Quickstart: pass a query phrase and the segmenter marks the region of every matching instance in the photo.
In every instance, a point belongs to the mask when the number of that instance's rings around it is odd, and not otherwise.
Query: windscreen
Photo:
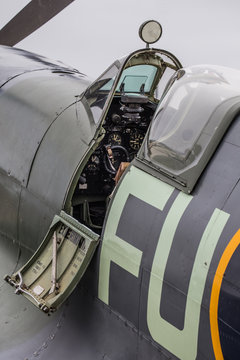
[[[157,67],[150,65],[136,65],[127,68],[124,70],[117,85],[116,92],[139,93],[146,93],[150,92],[157,70]],[[100,90],[104,91],[111,89],[114,79],[112,79],[105,85]]]
[[[87,90],[84,96],[83,103],[86,99],[86,102],[91,111],[95,124],[97,124],[101,117],[104,106],[112,89],[115,80],[119,72],[120,62],[119,64],[115,63],[98,79]],[[157,67],[150,65],[135,65],[124,70],[118,82],[115,93],[127,93],[144,94],[150,92],[151,88],[157,72]],[[121,64],[125,59],[125,58],[121,59]]]
[[[88,88],[84,96],[84,98],[89,106],[94,119],[95,125],[99,122],[102,112],[102,111],[107,100],[109,94],[113,85],[114,81],[119,70],[119,67],[114,63],[102,76],[93,83],[90,88]],[[107,85],[105,84],[109,84],[110,85],[105,88],[103,88]]]

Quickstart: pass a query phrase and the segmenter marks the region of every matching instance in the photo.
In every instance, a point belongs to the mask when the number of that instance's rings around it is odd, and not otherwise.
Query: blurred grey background
[[[16,45],[16,46],[66,63],[75,67],[82,72],[94,78],[101,74],[115,59],[144,46],[143,42],[138,38],[138,29],[142,22],[148,19],[156,19],[163,25],[163,35],[155,47],[166,49],[174,53],[185,66],[196,64],[217,64],[236,68],[240,68],[240,46],[239,42],[240,28],[240,2],[236,0],[125,0],[118,1],[108,0],[88,1],[84,0],[76,0],[54,18],[27,38]],[[24,0],[0,0],[0,26],[2,27],[20,10],[30,1]]]

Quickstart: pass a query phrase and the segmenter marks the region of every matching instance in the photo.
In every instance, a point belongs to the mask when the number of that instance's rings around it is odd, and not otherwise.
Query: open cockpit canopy
[[[193,188],[201,173],[212,155],[234,117],[240,109],[240,71],[218,67],[195,66],[190,68],[179,70],[170,81],[155,113],[148,135],[145,145],[140,154],[139,158],[149,163],[161,173],[164,179],[184,191],[189,193]]]

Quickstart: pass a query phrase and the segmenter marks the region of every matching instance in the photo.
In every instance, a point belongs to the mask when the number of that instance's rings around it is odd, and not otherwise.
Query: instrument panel
[[[156,104],[150,102],[147,97],[125,96],[117,96],[113,99],[111,107],[107,115],[104,125],[103,125],[106,131],[106,135],[103,142],[112,145],[120,145],[125,147],[129,152],[131,154],[135,155],[138,150],[139,150],[149,125],[156,107]]]
[[[110,132],[107,138],[107,143],[111,145],[111,146],[118,145],[125,146],[130,152],[134,151],[134,152],[139,150],[145,135],[145,132],[132,128],[127,128],[122,130],[118,130]]]
[[[112,103],[105,120],[103,126],[106,132],[105,136],[99,146],[91,156],[81,175],[82,183],[79,184],[79,190],[85,194],[110,194],[115,184],[114,178],[121,162],[130,162],[133,160],[140,148],[148,128],[157,105],[153,103],[145,96],[123,95],[125,96],[114,96]]]

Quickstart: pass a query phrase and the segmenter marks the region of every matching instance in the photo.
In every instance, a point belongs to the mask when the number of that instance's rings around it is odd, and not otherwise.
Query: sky
[[[155,46],[169,51],[176,55],[184,66],[199,64],[216,64],[240,69],[240,23],[239,19],[240,9],[240,2],[236,0],[125,0],[119,1],[109,0],[76,0],[49,22],[15,46],[61,61],[74,67],[92,78],[96,78],[116,59],[145,46],[138,36],[138,30],[141,23],[149,19],[154,19],[160,22],[163,28],[163,33],[162,37]],[[26,0],[0,0],[0,27],[2,27],[20,10],[30,1]]]

